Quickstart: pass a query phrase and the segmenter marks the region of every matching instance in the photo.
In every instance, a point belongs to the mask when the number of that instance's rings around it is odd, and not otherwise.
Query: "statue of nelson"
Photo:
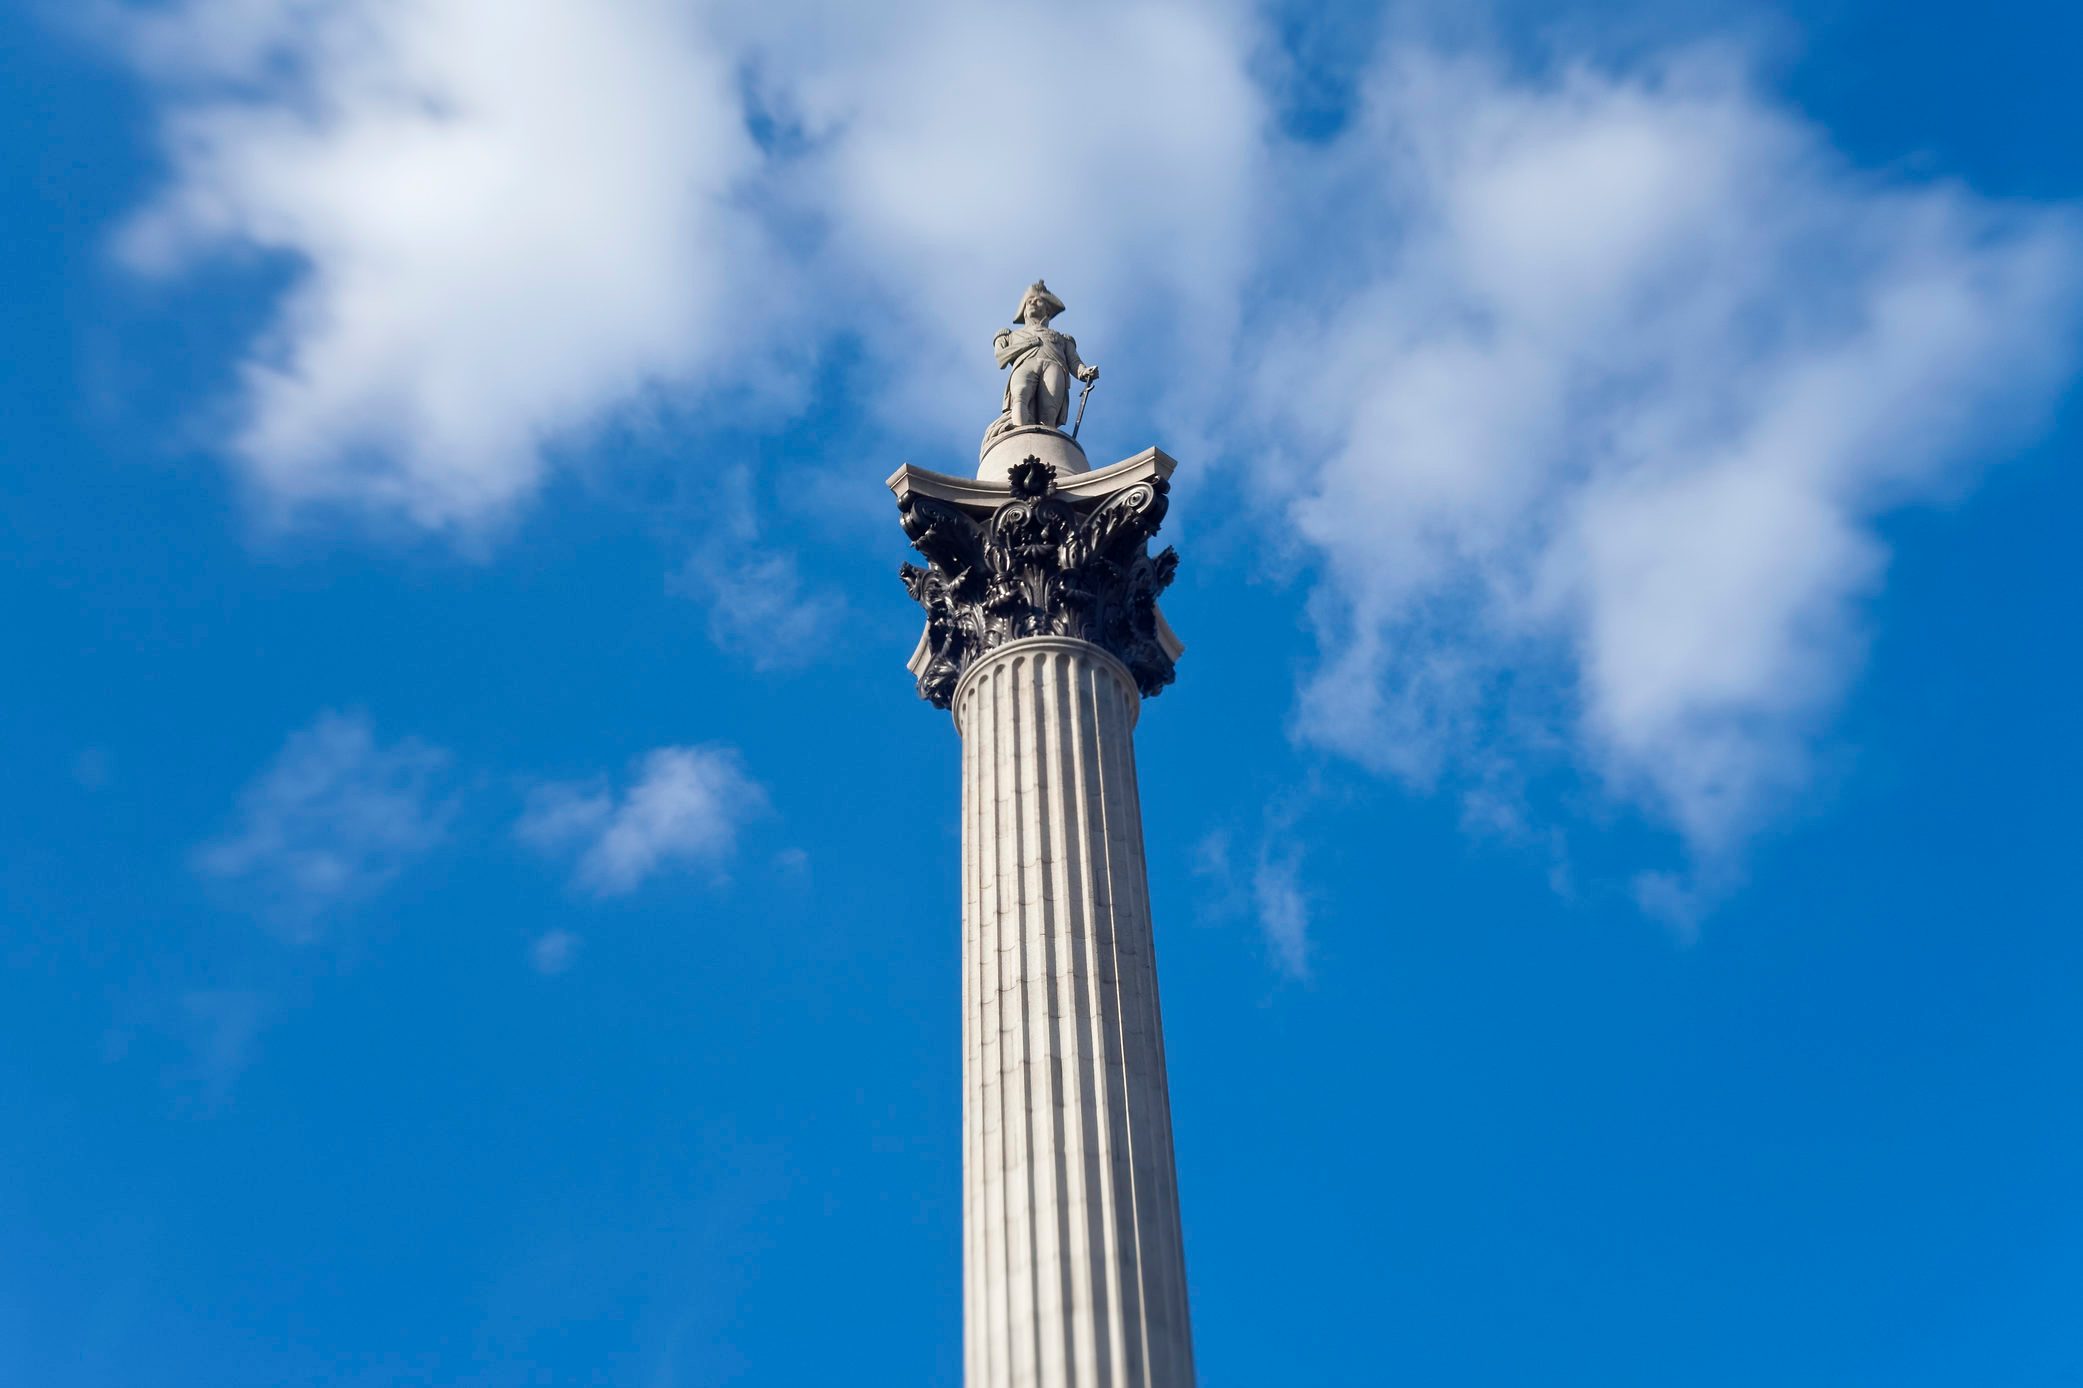
[[[1081,361],[1074,338],[1054,331],[1049,322],[1066,309],[1064,303],[1039,279],[1024,293],[1014,320],[1016,327],[999,330],[994,341],[996,359],[1000,368],[1010,367],[1004,393],[1003,413],[987,433],[987,439],[1016,427],[1042,425],[1060,428],[1068,419],[1070,378],[1089,383],[1097,379],[1098,367]]]

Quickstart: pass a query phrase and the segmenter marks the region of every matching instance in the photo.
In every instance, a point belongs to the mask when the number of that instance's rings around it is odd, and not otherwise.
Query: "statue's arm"
[[[994,350],[997,364],[1001,369],[1033,346],[1030,334],[1018,333],[1011,329],[1001,329],[994,338]]]
[[[1068,368],[1073,376],[1080,381],[1089,382],[1096,380],[1100,371],[1097,366],[1083,361],[1078,352],[1074,337],[1065,337],[1064,342]]]

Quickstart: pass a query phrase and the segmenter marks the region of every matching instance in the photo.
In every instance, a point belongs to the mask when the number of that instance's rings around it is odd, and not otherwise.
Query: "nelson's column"
[[[1166,513],[1172,459],[1156,448],[1093,471],[1067,422],[1071,381],[1097,378],[1072,341],[1049,326],[1065,305],[1037,280],[994,345],[1007,377],[1003,412],[986,433],[974,479],[903,466],[890,479],[905,533],[929,563],[901,571],[927,622],[909,666],[926,701],[951,710],[961,739],[965,1357],[968,1388],[1187,1388],[1194,1374],[1167,1084],[1132,734],[1142,700],[1170,683],[1181,647],[1155,604],[1178,564],[1175,552],[1146,549]]]

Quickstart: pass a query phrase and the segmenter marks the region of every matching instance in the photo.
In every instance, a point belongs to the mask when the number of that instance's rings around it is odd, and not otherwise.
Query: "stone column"
[[[929,622],[911,665],[926,699],[952,710],[962,741],[962,895],[965,1344],[969,1388],[1191,1388],[1194,1376],[1167,1084],[1132,734],[1143,698],[1168,684],[1180,647],[1154,605],[1177,560],[1145,549],[1164,514],[1171,460],[1154,450],[1112,467],[1061,482],[1045,464],[1016,465],[1007,484],[978,482],[903,468],[893,479],[908,535],[933,564],[904,573]]]
[[[970,1385],[1188,1385],[1192,1363],[1167,1090],[1132,739],[1141,698],[1125,665],[1087,641],[1045,636],[1010,642],[972,665],[957,688],[953,710],[963,741],[965,1310]]]

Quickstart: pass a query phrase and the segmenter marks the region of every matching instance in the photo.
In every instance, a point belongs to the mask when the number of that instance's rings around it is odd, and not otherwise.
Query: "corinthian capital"
[[[1007,483],[968,480],[906,467],[890,479],[905,533],[928,564],[902,566],[901,578],[926,615],[926,629],[910,663],[922,698],[945,708],[969,663],[1006,642],[1049,634],[1092,642],[1123,662],[1146,697],[1170,683],[1182,647],[1157,608],[1157,598],[1175,575],[1179,556],[1169,548],[1153,556],[1146,547],[1166,516],[1172,459],[1154,449],[1111,467],[1061,480],[1052,466],[1033,456],[1013,466]]]

